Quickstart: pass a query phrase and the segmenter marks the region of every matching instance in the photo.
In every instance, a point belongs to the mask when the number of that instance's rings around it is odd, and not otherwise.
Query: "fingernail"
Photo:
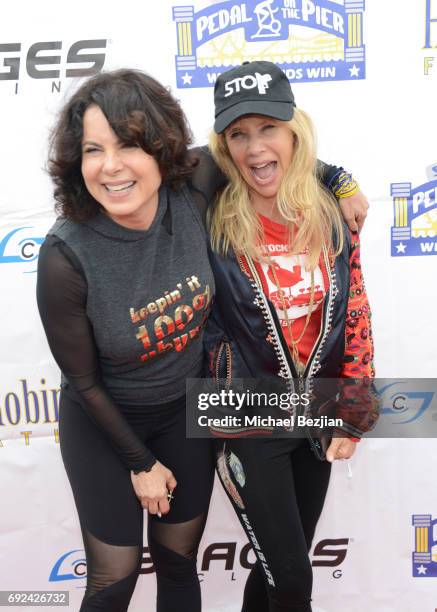
[[[157,514],[157,515],[160,519],[162,516],[161,512],[158,511]]]

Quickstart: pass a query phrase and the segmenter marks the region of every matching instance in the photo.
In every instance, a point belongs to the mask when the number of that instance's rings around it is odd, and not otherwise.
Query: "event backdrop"
[[[1,472],[0,589],[70,590],[70,610],[77,610],[85,585],[86,567],[73,499],[61,461],[58,439],[59,373],[50,354],[35,306],[35,285],[38,250],[54,218],[51,186],[45,170],[48,134],[60,106],[87,74],[119,67],[137,67],[148,72],[170,87],[187,113],[197,143],[205,142],[213,120],[212,87],[219,72],[244,60],[265,59],[277,62],[288,74],[299,106],[311,112],[318,129],[320,158],[352,169],[372,204],[362,237],[363,263],[373,316],[377,374],[382,377],[435,377],[437,370],[436,339],[437,187],[437,0],[230,0],[225,2],[169,0],[132,0],[128,3],[76,0],[72,3],[15,1],[3,6],[0,30],[1,227],[0,232],[0,466]],[[311,554],[315,575],[315,610],[327,612],[433,612],[437,607],[437,486],[435,482],[437,448],[434,440],[363,440],[352,462],[352,479],[344,463],[335,464],[330,490]],[[199,558],[205,612],[238,612],[245,578],[254,558],[219,486],[215,487],[210,518]],[[143,570],[130,609],[134,611],[154,610],[154,577],[145,541]],[[412,418],[407,405],[395,417],[402,422]]]

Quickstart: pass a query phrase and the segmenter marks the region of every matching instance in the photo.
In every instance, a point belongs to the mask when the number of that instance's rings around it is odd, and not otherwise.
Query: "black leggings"
[[[105,437],[84,412],[79,405],[63,392],[60,407],[60,441],[63,460],[73,492],[81,526],[87,561],[87,585],[80,612],[126,612],[140,571],[143,545],[143,510],[134,492],[129,471],[125,468]],[[172,471],[177,481],[170,512],[160,518],[150,514],[148,524],[148,544],[157,575],[157,612],[173,612],[178,609],[187,612],[201,612],[200,588],[196,569],[196,555],[205,524],[213,482],[214,468],[210,440],[185,439],[185,397],[179,402],[151,410],[147,407],[133,410],[128,420],[159,461]]]
[[[330,463],[317,460],[305,439],[244,439],[228,439],[216,444],[217,465],[220,478],[257,556],[257,562],[249,575],[245,589],[242,612],[311,612],[312,569],[308,554],[314,534],[315,528],[323,507],[330,476]]]

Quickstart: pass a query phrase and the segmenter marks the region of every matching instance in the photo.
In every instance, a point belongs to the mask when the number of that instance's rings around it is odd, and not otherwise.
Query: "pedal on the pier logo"
[[[176,79],[178,88],[203,87],[212,86],[221,73],[245,61],[264,60],[273,62],[283,69],[291,82],[357,80],[365,78],[365,49],[363,35],[365,0],[268,0],[240,2],[233,0],[222,2],[211,2],[196,12],[194,5],[173,6],[173,15],[177,36]]]
[[[412,555],[412,577],[423,578],[437,577],[437,540],[434,535],[436,531],[437,519],[433,519],[432,515],[428,514],[416,514],[412,516],[412,524],[414,528],[415,545]]]
[[[393,225],[391,229],[391,255],[395,257],[437,255],[437,163],[428,167],[426,172],[428,181],[414,188],[410,182],[391,183],[391,195],[393,199],[394,213]]]

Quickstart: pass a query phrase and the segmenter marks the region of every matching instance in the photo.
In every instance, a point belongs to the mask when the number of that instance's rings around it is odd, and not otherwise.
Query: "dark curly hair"
[[[123,143],[137,145],[154,157],[158,165],[163,182],[176,189],[182,185],[190,176],[196,161],[188,152],[188,146],[192,141],[192,135],[184,114],[179,104],[165,87],[151,77],[138,70],[123,69],[98,74],[85,82],[65,105],[51,135],[48,171],[54,183],[55,210],[63,216],[78,221],[89,219],[98,212],[100,205],[87,191],[81,172],[82,152],[83,117],[88,107],[96,105],[100,108],[114,132]]]

